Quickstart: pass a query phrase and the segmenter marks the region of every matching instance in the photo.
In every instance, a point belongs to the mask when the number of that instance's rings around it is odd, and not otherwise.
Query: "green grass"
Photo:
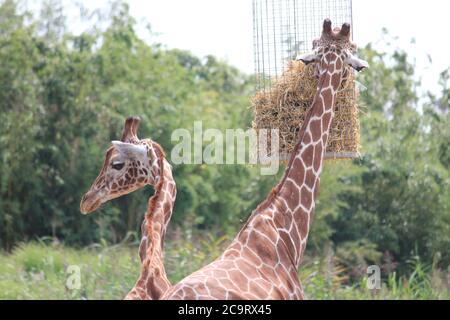
[[[323,268],[324,262],[319,260],[312,264],[304,265],[300,270],[300,278],[305,290],[305,293],[308,299],[329,300],[450,300],[450,272],[445,273],[440,270],[436,269],[425,271],[422,264],[418,263],[414,265],[411,274],[407,276],[397,276],[395,272],[386,276],[382,281],[380,290],[369,290],[367,287],[367,277],[363,277],[350,283],[345,269],[338,265],[330,267]]]
[[[135,254],[137,250],[124,247],[100,248],[95,248],[76,250],[57,245],[47,245],[35,243],[19,246],[11,255],[0,255],[0,299],[117,299],[123,296],[133,285],[139,270],[139,261]],[[77,291],[72,291],[66,288],[66,283],[69,275],[66,271],[69,266],[79,266],[81,276],[81,289]]]
[[[78,250],[65,247],[59,244],[29,243],[20,246],[14,250],[12,254],[0,253],[0,299],[121,299],[133,286],[139,274],[139,261],[137,253],[137,247],[124,245],[108,247],[96,246]],[[411,272],[409,276],[398,277],[394,274],[389,275],[383,282],[381,290],[371,291],[366,288],[366,279],[362,278],[349,285],[348,277],[345,268],[336,263],[329,263],[329,257],[320,259],[309,259],[300,270],[300,276],[308,299],[450,299],[450,289],[449,284],[450,274],[425,265],[416,260],[411,261]],[[208,237],[204,240],[189,241],[171,240],[166,247],[166,268],[171,279],[174,283],[209,262],[221,252],[226,242],[225,238],[217,240]],[[66,286],[69,275],[66,270],[70,266],[79,266],[81,276],[81,290],[69,290]],[[193,242],[199,245],[193,246]]]

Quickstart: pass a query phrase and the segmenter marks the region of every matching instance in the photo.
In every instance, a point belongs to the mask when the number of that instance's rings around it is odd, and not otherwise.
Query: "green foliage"
[[[250,128],[252,117],[249,100],[253,90],[252,78],[213,56],[199,58],[186,51],[165,49],[161,44],[145,42],[136,35],[137,22],[130,16],[127,3],[115,2],[105,19],[79,35],[70,34],[60,1],[46,1],[39,16],[20,11],[13,0],[0,1],[0,206],[0,246],[9,252],[18,244],[48,236],[74,248],[100,243],[104,246],[119,243],[133,235],[137,238],[147,199],[154,191],[149,188],[108,203],[96,213],[87,217],[79,215],[79,201],[98,173],[109,141],[119,138],[126,116],[138,115],[143,119],[139,136],[152,138],[163,146],[170,158],[172,132],[179,127],[192,131],[194,121],[202,121],[204,129]],[[450,264],[450,70],[443,71],[437,82],[441,87],[440,93],[421,96],[414,66],[406,52],[393,48],[386,54],[369,45],[360,54],[369,61],[371,68],[360,74],[357,80],[369,89],[361,93],[363,158],[352,162],[327,162],[322,175],[320,195],[307,251],[307,256],[324,256],[331,249],[341,268],[331,282],[319,274],[311,279],[310,296],[320,298],[352,297],[368,264],[379,263],[388,270],[384,276],[387,288],[400,293],[381,295],[389,298],[423,296],[438,296],[432,290],[438,269],[445,270]],[[261,176],[257,166],[215,166],[202,164],[173,166],[178,194],[171,226],[180,234],[167,245],[174,257],[167,260],[175,280],[196,269],[218,254],[223,246],[223,235],[232,238],[249,215],[278,181],[282,172],[272,177]],[[92,288],[76,297],[120,297],[135,279],[137,264],[133,254],[123,254],[122,269],[98,263],[96,259],[122,259],[114,250],[110,256],[95,250],[91,261],[87,258],[89,251],[24,245],[11,256],[2,256],[0,267],[10,274],[16,266],[8,258],[16,261],[25,274],[47,269],[43,251],[54,250],[51,274],[61,275],[69,261],[80,259],[86,267],[95,265]],[[47,286],[35,293],[29,289],[21,293],[9,291],[6,296],[27,298],[39,294],[46,298]],[[416,255],[424,265],[434,265],[428,270],[412,273],[409,258]],[[199,246],[199,235],[212,230],[211,247]],[[103,271],[127,274],[123,281],[109,280]],[[51,297],[69,297],[62,291]],[[337,290],[327,294],[337,280]],[[3,285],[20,280],[8,278]],[[49,281],[62,281],[49,275]],[[111,292],[105,289],[108,284],[112,286]]]
[[[0,42],[0,57],[4,62],[0,68],[0,110],[2,117],[0,132],[0,169],[2,173],[0,183],[0,245],[9,250],[17,242],[44,236],[55,236],[70,245],[85,245],[105,240],[111,243],[121,241],[129,231],[138,231],[150,190],[144,190],[106,205],[98,214],[88,217],[80,216],[78,206],[80,198],[98,173],[110,141],[119,137],[125,117],[138,114],[143,119],[139,135],[158,141],[169,153],[172,147],[171,134],[177,128],[191,129],[194,121],[204,121],[205,130],[210,127],[222,129],[245,125],[250,122],[251,112],[247,108],[248,96],[252,88],[249,78],[233,68],[211,56],[201,61],[188,52],[162,49],[159,44],[146,44],[136,36],[134,19],[129,15],[127,4],[119,2],[113,4],[107,27],[103,32],[97,29],[75,36],[66,31],[63,13],[55,1],[45,5],[37,23],[25,23],[28,14],[21,14],[13,1],[5,1],[0,7],[2,28]],[[177,214],[173,222],[192,221],[194,228],[238,221],[249,202],[240,195],[250,198],[247,184],[251,178],[245,167],[182,166],[173,168],[178,187]],[[242,179],[229,179],[240,174]],[[222,188],[222,193],[214,193]],[[232,225],[228,230],[235,231]]]

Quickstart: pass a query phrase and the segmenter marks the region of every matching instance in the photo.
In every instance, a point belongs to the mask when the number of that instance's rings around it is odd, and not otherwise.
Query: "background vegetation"
[[[211,56],[200,58],[182,50],[168,50],[162,44],[140,40],[136,32],[137,24],[130,15],[126,4],[117,2],[82,34],[73,35],[67,25],[60,1],[45,1],[38,15],[20,9],[15,0],[5,0],[0,2],[0,248],[0,298],[121,298],[137,279],[139,266],[136,247],[147,198],[154,191],[149,188],[111,202],[91,216],[80,216],[79,201],[98,173],[110,141],[119,138],[125,116],[138,115],[142,118],[140,136],[159,141],[169,155],[172,148],[171,133],[176,128],[192,128],[194,121],[203,120],[204,128],[250,128],[252,117],[249,100],[254,90],[252,77]],[[323,174],[320,197],[304,265],[300,274],[310,298],[450,298],[450,119],[450,68],[442,72],[439,82],[441,90],[438,94],[424,94],[407,53],[398,49],[382,52],[370,45],[360,51],[360,55],[369,61],[371,68],[360,75],[357,80],[369,89],[361,93],[363,158],[350,162],[327,163]],[[215,258],[240,227],[250,212],[266,195],[279,177],[260,177],[258,168],[238,165],[227,166],[184,165],[173,167],[179,193],[167,241],[167,267],[172,280],[176,281]],[[84,270],[83,289],[75,294],[65,289],[65,267],[70,264],[80,264]],[[382,266],[384,284],[381,292],[372,293],[363,286],[367,268],[371,263]]]

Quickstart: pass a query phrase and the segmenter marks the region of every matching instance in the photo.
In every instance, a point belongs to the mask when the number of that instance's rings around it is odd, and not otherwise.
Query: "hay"
[[[306,66],[301,61],[291,61],[284,72],[268,90],[258,92],[252,100],[255,116],[253,123],[253,128],[258,131],[260,129],[279,129],[280,160],[287,160],[296,145],[300,128],[313,101],[317,87],[317,79],[314,75],[315,65],[311,64]],[[360,138],[357,99],[357,92],[354,79],[354,72],[350,67],[346,67],[342,84],[339,90],[335,108],[335,113],[328,142],[326,159],[346,159],[359,157]],[[268,148],[264,150],[270,150],[271,140],[267,139]]]

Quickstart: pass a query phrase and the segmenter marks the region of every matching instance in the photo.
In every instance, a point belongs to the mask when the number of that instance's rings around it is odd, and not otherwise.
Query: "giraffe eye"
[[[123,169],[124,165],[124,163],[123,163],[117,162],[119,163],[114,163],[112,164],[112,168],[119,171],[122,169]]]

